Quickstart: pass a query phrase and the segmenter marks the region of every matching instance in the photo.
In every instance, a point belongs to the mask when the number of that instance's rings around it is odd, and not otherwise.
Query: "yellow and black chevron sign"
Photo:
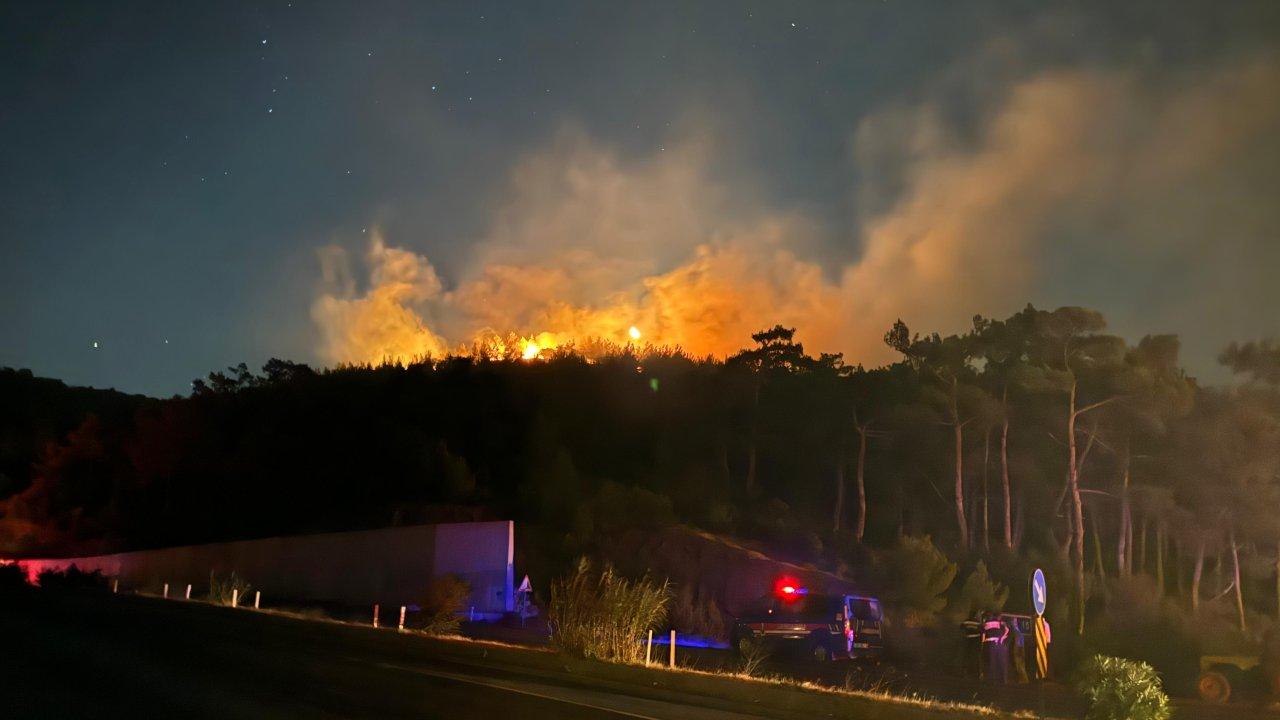
[[[1043,616],[1038,616],[1035,621],[1035,651],[1037,675],[1038,679],[1046,679],[1048,675],[1049,664],[1047,652],[1048,638],[1048,630]]]

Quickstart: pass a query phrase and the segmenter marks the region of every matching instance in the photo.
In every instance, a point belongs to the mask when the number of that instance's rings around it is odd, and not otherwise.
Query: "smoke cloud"
[[[357,284],[351,256],[336,245],[321,250],[324,283],[311,312],[321,331],[323,359],[335,363],[404,360],[466,348],[478,338],[517,335],[543,348],[595,338],[624,344],[635,326],[646,342],[681,347],[694,354],[726,355],[747,345],[751,333],[776,323],[797,327],[810,351],[843,352],[850,361],[874,364],[890,359],[880,337],[898,316],[919,329],[963,330],[973,313],[1008,313],[1083,269],[1056,264],[1064,242],[1101,267],[1167,266],[1171,263],[1221,265],[1207,232],[1229,231],[1248,246],[1273,242],[1280,222],[1268,196],[1277,186],[1275,132],[1280,125],[1280,73],[1269,59],[1237,62],[1157,84],[1135,71],[1050,71],[1015,81],[981,117],[976,134],[949,127],[943,107],[930,102],[887,108],[861,121],[851,133],[859,197],[878,199],[857,226],[838,233],[862,249],[856,259],[836,267],[821,258],[822,234],[812,218],[762,202],[745,182],[715,180],[712,169],[718,147],[703,135],[637,160],[572,130],[513,167],[504,201],[467,265],[447,287],[426,256],[391,246],[375,233],[362,261],[367,280]],[[1108,297],[1062,297],[1063,301],[1107,307]],[[1167,272],[1134,271],[1135,282],[1157,283]]]

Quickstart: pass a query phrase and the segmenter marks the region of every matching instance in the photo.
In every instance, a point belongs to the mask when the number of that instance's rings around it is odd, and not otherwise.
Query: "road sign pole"
[[[1034,624],[1035,654],[1038,694],[1039,717],[1043,720],[1045,714],[1044,685],[1049,670],[1047,648],[1049,640],[1049,633],[1047,622],[1043,618],[1047,603],[1047,585],[1043,571],[1037,567],[1033,573],[1030,586],[1032,603],[1036,616]]]

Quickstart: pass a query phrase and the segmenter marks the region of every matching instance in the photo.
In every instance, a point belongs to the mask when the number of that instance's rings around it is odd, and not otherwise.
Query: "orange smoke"
[[[357,284],[348,253],[334,246],[321,251],[324,287],[312,306],[324,359],[334,363],[400,361],[457,351],[531,360],[571,344],[589,356],[603,344],[677,346],[694,355],[726,356],[750,344],[750,334],[778,323],[796,327],[809,352],[843,352],[849,361],[873,364],[892,359],[880,338],[899,316],[913,327],[948,332],[963,330],[975,312],[993,316],[1014,311],[1032,297],[1048,240],[1065,217],[1128,217],[1132,206],[1167,208],[1170,204],[1135,195],[1128,178],[1154,177],[1171,198],[1212,172],[1222,153],[1256,139],[1280,115],[1275,66],[1265,62],[1244,73],[1230,66],[1214,76],[1148,92],[1128,73],[1050,72],[1013,85],[975,138],[950,132],[931,105],[894,108],[866,118],[854,135],[855,156],[865,176],[858,196],[881,197],[880,208],[845,234],[860,253],[852,262],[821,258],[819,233],[801,213],[769,208],[749,186],[717,180],[711,169],[714,145],[699,136],[648,157],[628,160],[572,130],[514,166],[506,195],[467,264],[446,284],[426,256],[390,246],[376,232],[363,258],[368,280]],[[1105,236],[1088,249],[1099,263],[1125,246]],[[1249,84],[1249,93],[1208,92],[1232,84]],[[1227,109],[1236,98],[1265,97],[1264,102]],[[1169,153],[1170,137],[1179,138],[1180,156]],[[1131,222],[1140,241],[1142,223]],[[1241,118],[1226,126],[1218,117]]]

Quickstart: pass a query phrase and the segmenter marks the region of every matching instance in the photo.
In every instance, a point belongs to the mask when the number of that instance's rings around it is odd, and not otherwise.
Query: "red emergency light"
[[[801,585],[797,579],[785,576],[777,579],[774,590],[776,595],[785,601],[794,601],[799,597],[807,594],[807,588]]]

